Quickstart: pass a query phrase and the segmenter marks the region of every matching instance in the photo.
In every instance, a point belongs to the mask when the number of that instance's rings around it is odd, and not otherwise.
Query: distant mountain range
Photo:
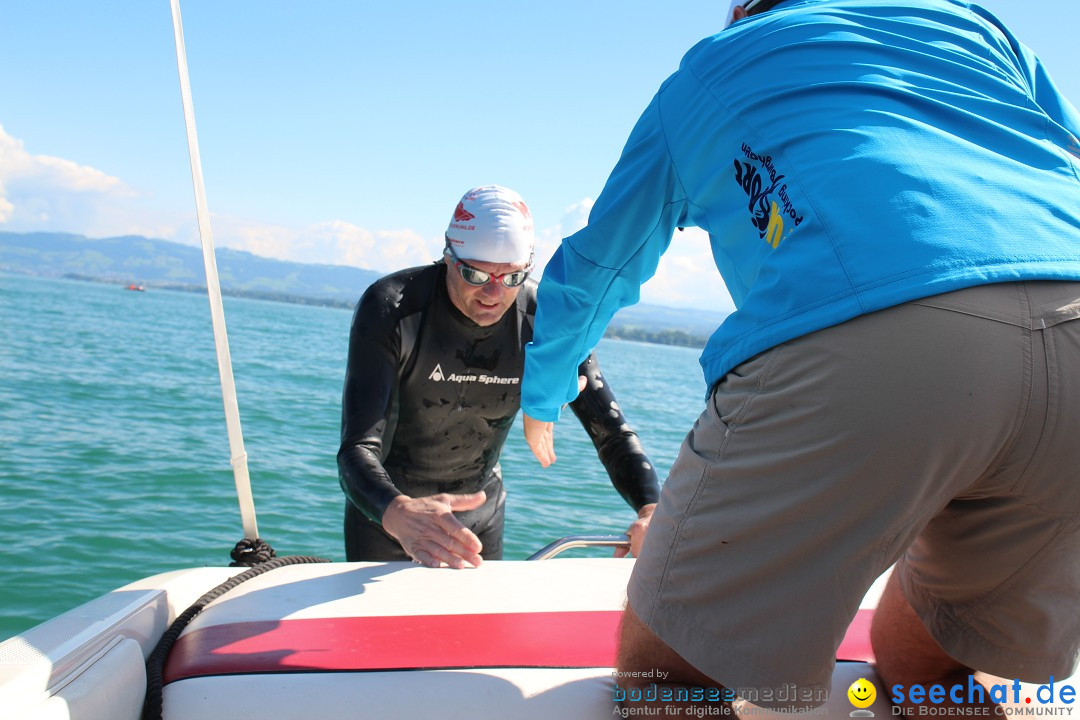
[[[130,236],[95,239],[73,234],[53,233],[35,233],[21,234],[0,232],[0,269],[12,272],[48,276],[73,276],[110,282],[145,284],[149,288],[205,289],[206,283],[201,248],[158,239]],[[341,266],[295,263],[261,257],[245,252],[220,247],[215,250],[218,273],[223,291],[284,299],[308,299],[328,304],[355,304],[365,288],[382,274],[373,271]]]
[[[124,284],[139,283],[150,289],[157,287],[206,292],[201,248],[139,236],[93,238],[67,233],[20,233],[0,232],[0,271],[51,277],[67,277]],[[384,273],[345,266],[299,263],[266,258],[227,248],[216,248],[216,261],[223,294],[300,303],[353,307],[365,289]],[[621,310],[609,329],[609,336],[669,344],[701,346],[724,318],[724,314],[700,310],[640,304]]]

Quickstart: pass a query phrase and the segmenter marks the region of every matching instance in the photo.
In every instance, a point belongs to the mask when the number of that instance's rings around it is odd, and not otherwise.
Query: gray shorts
[[[736,367],[718,385],[684,444],[668,479],[628,589],[631,607],[675,652],[731,690],[829,687],[836,650],[870,583],[895,562],[905,594],[935,639],[957,661],[995,675],[1035,682],[1070,676],[1076,666],[1080,629],[1080,282],[1030,282],[980,286],[897,306],[777,346]]]

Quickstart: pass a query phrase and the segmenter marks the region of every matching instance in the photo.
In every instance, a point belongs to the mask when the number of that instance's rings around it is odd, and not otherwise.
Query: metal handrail
[[[629,537],[625,535],[575,535],[562,538],[551,543],[527,558],[528,561],[550,559],[567,550],[585,547],[630,547]]]

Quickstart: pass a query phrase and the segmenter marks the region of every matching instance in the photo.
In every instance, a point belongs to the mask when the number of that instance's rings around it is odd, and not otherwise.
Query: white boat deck
[[[345,563],[297,565],[279,568],[246,582],[214,602],[194,620],[177,642],[165,670],[164,717],[171,720],[347,718],[609,718],[618,711],[613,703],[615,634],[633,561],[609,559],[559,559],[540,562],[492,562],[472,571],[433,570],[406,563]],[[144,660],[169,622],[205,592],[244,569],[203,568],[161,575],[127,586],[0,644],[0,718],[125,720],[139,718],[145,685]],[[887,693],[866,661],[868,611],[857,618],[838,656],[857,660],[837,663],[831,697],[815,714],[848,717],[853,710],[845,692],[853,681],[866,677],[878,687],[877,701],[869,709],[879,718],[893,715]],[[787,718],[745,704],[742,715]],[[880,588],[873,588],[863,606],[872,609]]]

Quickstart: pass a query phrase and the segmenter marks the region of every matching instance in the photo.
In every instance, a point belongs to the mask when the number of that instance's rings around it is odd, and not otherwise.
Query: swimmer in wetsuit
[[[340,481],[347,498],[345,517],[346,556],[349,561],[415,560],[426,565],[459,567],[501,557],[505,498],[498,458],[519,407],[525,344],[532,338],[536,283],[527,277],[533,261],[533,219],[519,195],[500,186],[487,186],[465,193],[446,232],[444,261],[398,272],[376,281],[362,296],[353,318],[343,401],[342,440],[338,456]],[[639,514],[628,530],[634,548],[639,547],[660,491],[656,471],[621,412],[593,354],[578,368],[585,388],[570,405],[588,433],[617,491]]]

